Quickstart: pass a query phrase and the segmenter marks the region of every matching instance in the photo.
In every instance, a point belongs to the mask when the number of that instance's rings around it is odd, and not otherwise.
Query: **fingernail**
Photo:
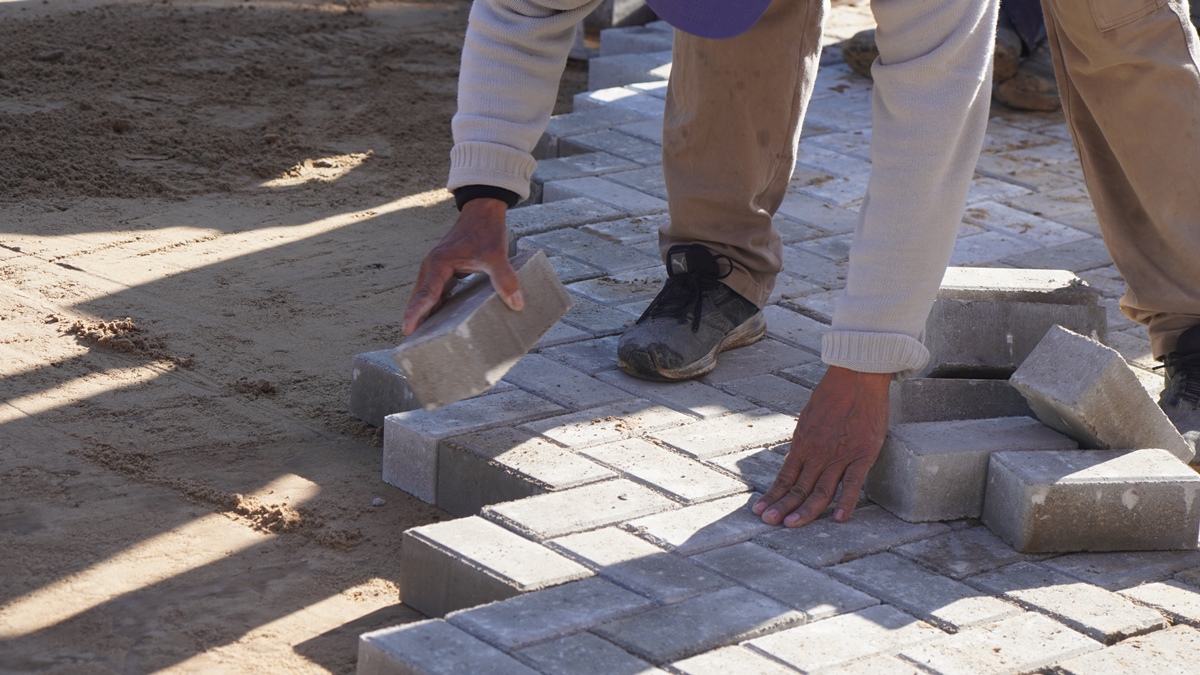
[[[778,518],[780,514],[777,510],[772,509],[768,511],[764,514],[764,518],[770,519],[774,519]]]
[[[787,526],[791,526],[795,525],[800,521],[800,517],[796,514],[793,513],[786,518],[784,524]]]
[[[767,505],[765,502],[756,502],[752,508],[752,512],[756,515],[761,515],[765,509]]]
[[[839,522],[843,521],[845,517],[845,509],[837,509],[834,515],[834,519]]]
[[[519,290],[512,294],[511,298],[511,302],[513,309],[518,310],[522,310],[524,305],[523,294]]]

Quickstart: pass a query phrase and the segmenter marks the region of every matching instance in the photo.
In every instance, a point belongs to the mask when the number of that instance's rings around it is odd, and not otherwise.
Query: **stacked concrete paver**
[[[1020,673],[1055,667],[1071,673],[1193,668],[1200,648],[1200,552],[1193,550],[1062,554],[1017,551],[975,519],[981,506],[949,522],[908,522],[865,500],[845,525],[825,517],[798,531],[768,527],[748,510],[781,465],[798,410],[824,370],[816,354],[837,293],[845,285],[846,251],[869,165],[869,86],[829,55],[806,124],[796,177],[776,220],[785,242],[785,269],[767,312],[769,334],[760,344],[725,355],[716,371],[694,382],[665,386],[633,380],[615,370],[615,339],[653,297],[662,279],[654,231],[666,218],[659,154],[662,83],[658,76],[581,96],[575,113],[555,119],[540,147],[539,191],[544,202],[509,213],[519,250],[543,249],[571,294],[575,307],[495,389],[437,411],[391,414],[385,425],[384,478],[462,518],[405,533],[400,584],[404,601],[432,619],[362,636],[359,673],[870,672]],[[1115,311],[1123,286],[1105,253],[1061,116],[996,112],[953,260],[957,265],[1069,270],[1100,291],[1108,342],[1128,360],[1148,390],[1154,386],[1145,334]],[[957,424],[977,482],[980,464],[1028,454],[1047,461],[1077,443],[1029,421],[1032,410],[1007,382],[992,380],[919,380],[896,385],[895,424]],[[662,26],[608,32],[601,48],[628,30],[624,48],[663,52]],[[1036,447],[989,446],[1009,433]],[[640,56],[626,59],[650,73],[666,64]],[[1099,316],[1086,302],[1073,302],[1084,322]]]

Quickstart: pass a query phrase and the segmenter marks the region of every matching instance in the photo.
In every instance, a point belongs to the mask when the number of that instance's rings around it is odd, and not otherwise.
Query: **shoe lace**
[[[670,317],[680,321],[684,320],[690,312],[692,316],[692,333],[698,332],[701,322],[701,310],[705,294],[714,292],[720,289],[720,281],[730,276],[733,270],[733,260],[728,256],[716,253],[712,258],[712,269],[702,268],[671,274],[663,288],[636,323],[641,323],[649,318]],[[722,259],[728,264],[724,273],[717,273],[713,269],[719,269]]]
[[[1167,393],[1168,400],[1172,403],[1176,403],[1181,400],[1194,405],[1200,405],[1200,352],[1190,354],[1169,354],[1163,357],[1163,365],[1157,366],[1156,370],[1166,368],[1170,378],[1170,389]]]

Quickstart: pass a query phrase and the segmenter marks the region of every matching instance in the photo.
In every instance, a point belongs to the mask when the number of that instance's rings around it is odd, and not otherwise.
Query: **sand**
[[[0,0],[0,672],[352,672],[360,632],[423,618],[398,603],[399,533],[449,516],[380,482],[380,432],[350,417],[347,405],[351,357],[397,343],[400,317],[421,257],[453,220],[455,211],[444,188],[459,53],[469,1],[351,2]],[[587,77],[577,66],[566,77],[560,112]]]

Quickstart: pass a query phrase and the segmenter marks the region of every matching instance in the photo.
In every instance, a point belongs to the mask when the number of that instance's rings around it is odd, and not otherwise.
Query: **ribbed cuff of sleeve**
[[[470,185],[489,185],[505,189],[517,194],[522,201],[529,196],[531,178],[537,163],[529,154],[504,145],[484,142],[460,142],[451,149],[451,165],[447,187],[451,190]]]
[[[828,364],[866,373],[896,373],[903,376],[922,369],[929,360],[929,352],[920,341],[907,335],[895,333],[879,333],[852,331],[830,331],[822,336],[822,359]]]

